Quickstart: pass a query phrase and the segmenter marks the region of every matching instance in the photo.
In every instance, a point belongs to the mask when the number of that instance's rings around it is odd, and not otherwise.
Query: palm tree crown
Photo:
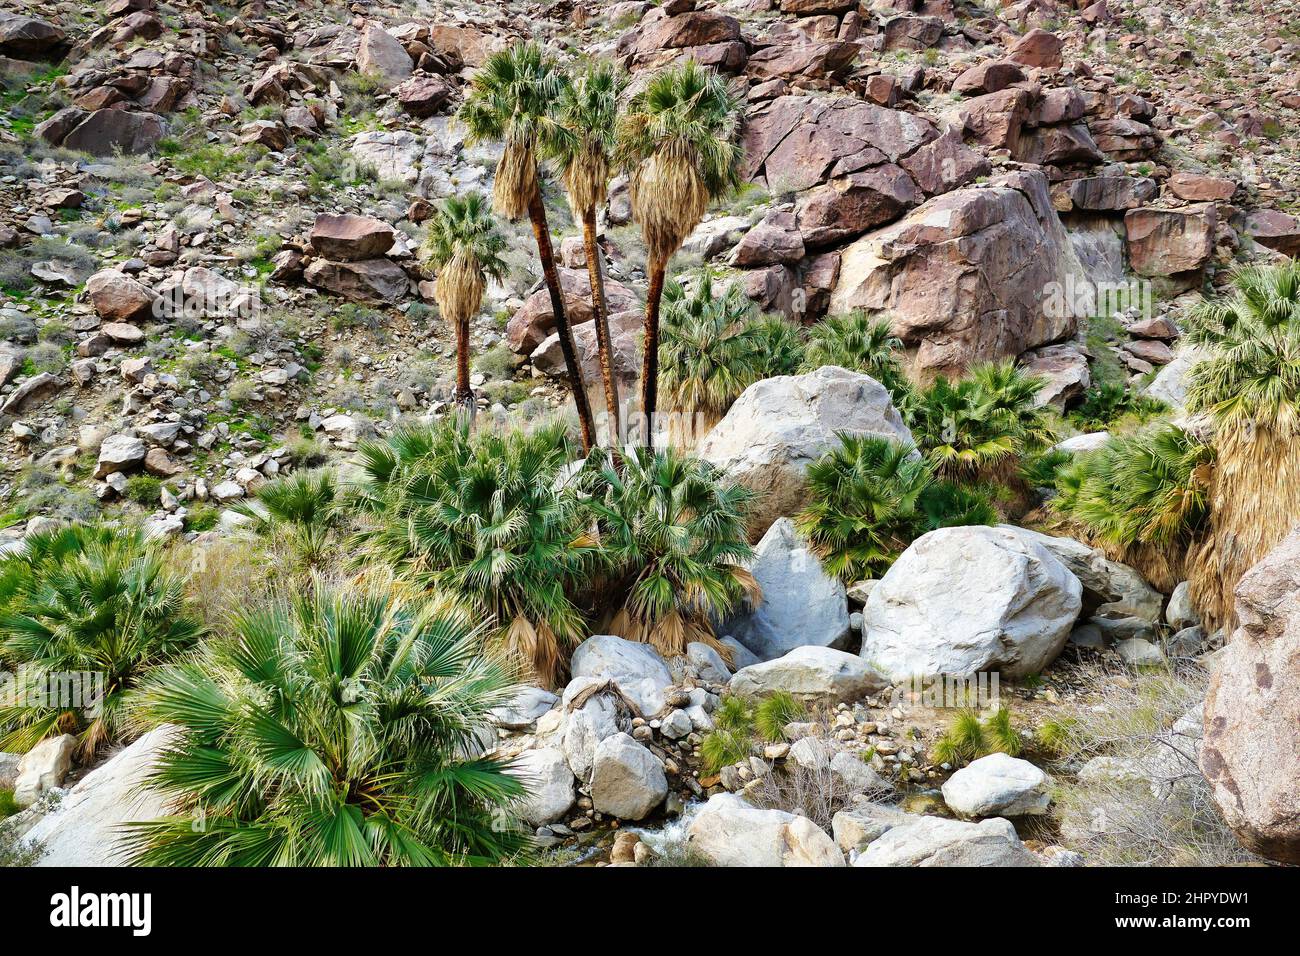
[[[882,384],[900,404],[910,390],[899,356],[903,342],[893,333],[890,323],[883,319],[873,319],[860,309],[846,314],[827,317],[810,329],[804,365],[806,370],[832,365],[866,373]]]
[[[546,153],[564,186],[575,217],[581,217],[587,209],[598,207],[606,201],[618,119],[618,103],[627,84],[626,74],[607,61],[594,61],[563,81],[554,109],[556,127],[545,143]]]
[[[493,204],[496,212],[513,220],[526,215],[532,194],[537,190],[537,151],[552,140],[555,129],[552,110],[564,87],[564,79],[556,64],[536,42],[526,42],[491,55],[472,76],[469,91],[457,115],[466,128],[470,143],[499,140],[504,142],[504,150],[494,178]]]
[[[487,278],[502,280],[507,272],[502,255],[507,244],[498,231],[485,197],[480,192],[471,192],[462,197],[448,197],[437,209],[429,222],[424,251],[429,265],[436,271],[435,298],[445,319],[451,323],[474,317],[479,310]]]
[[[700,221],[710,201],[739,186],[743,153],[738,138],[741,111],[738,99],[729,91],[723,78],[714,71],[689,60],[658,73],[633,97],[619,125],[617,156],[621,166],[630,169],[633,210],[643,229],[651,263],[665,263]]]

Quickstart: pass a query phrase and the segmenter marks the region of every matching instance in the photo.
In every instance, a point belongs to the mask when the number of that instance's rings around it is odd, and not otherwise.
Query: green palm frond
[[[509,672],[480,649],[479,636],[465,618],[376,589],[336,586],[318,578],[307,595],[277,598],[269,608],[236,621],[229,636],[214,640],[191,661],[158,668],[140,686],[138,719],[172,724],[181,729],[151,772],[147,783],[180,808],[175,816],[129,826],[127,842],[135,864],[210,866],[402,866],[500,862],[521,852],[527,840],[513,821],[512,806],[524,791],[508,764],[481,756],[478,742],[489,728],[489,713],[514,692]]]

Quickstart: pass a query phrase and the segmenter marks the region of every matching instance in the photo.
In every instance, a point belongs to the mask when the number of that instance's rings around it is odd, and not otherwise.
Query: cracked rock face
[[[1215,804],[1236,836],[1251,850],[1281,862],[1300,863],[1300,733],[1300,700],[1294,692],[1300,673],[1300,532],[1294,531],[1242,578],[1236,589],[1236,608],[1241,624],[1219,656],[1206,698],[1200,768],[1211,785]]]
[[[1076,315],[1050,306],[1051,290],[1083,276],[1081,265],[1049,200],[1046,181],[1040,172],[1022,172],[1003,177],[985,186],[966,187],[932,199],[897,222],[866,235],[845,249],[829,306],[832,313],[862,308],[884,310],[892,316],[894,332],[915,352],[915,369],[928,373],[959,373],[973,363],[1011,356],[1070,336],[1077,325]]]

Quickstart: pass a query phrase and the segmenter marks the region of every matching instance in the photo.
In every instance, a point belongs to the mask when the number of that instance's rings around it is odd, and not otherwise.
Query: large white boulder
[[[1050,550],[1083,585],[1083,597],[1087,614],[1110,619],[1135,618],[1152,624],[1160,619],[1164,597],[1148,584],[1136,570],[1124,564],[1108,559],[1101,550],[1069,537],[1048,535],[1028,529],[1007,525],[1001,527]]]
[[[521,819],[534,826],[540,826],[561,819],[573,805],[575,798],[575,779],[562,752],[554,747],[524,751],[516,760],[510,772],[519,777],[529,794],[515,805]]]
[[[746,867],[805,867],[812,866],[841,867],[845,865],[844,857],[831,837],[805,817],[774,809],[758,809],[736,794],[722,793],[712,796],[688,827],[688,843],[717,866]]]
[[[826,647],[805,646],[795,648],[779,658],[745,667],[732,676],[728,689],[732,694],[745,697],[760,697],[783,691],[805,700],[852,701],[888,686],[888,681],[866,661],[854,654]]]
[[[749,386],[699,445],[698,454],[760,495],[750,514],[751,541],[760,537],[777,518],[797,513],[807,502],[805,472],[809,463],[840,444],[836,432],[879,435],[913,445],[912,435],[894,406],[887,390],[868,375],[830,366],[803,375],[770,377]]]
[[[49,813],[40,819],[23,837],[27,845],[41,844],[44,852],[38,866],[109,866],[122,864],[124,849],[122,824],[129,822],[148,822],[168,815],[167,800],[157,792],[144,788],[146,778],[175,732],[175,728],[163,725],[144,735],[77,782]]]
[[[662,710],[665,703],[663,693],[673,682],[669,669],[658,653],[648,644],[630,641],[611,635],[597,635],[587,639],[573,653],[570,664],[572,678],[588,677],[614,681],[622,692],[640,709],[641,715],[648,718]]]
[[[494,723],[501,728],[512,730],[523,730],[531,726],[543,715],[553,708],[559,699],[555,694],[538,687],[527,686],[520,689],[508,703],[493,710],[491,716]]]
[[[994,753],[976,760],[956,772],[943,784],[942,791],[946,804],[960,816],[974,818],[1040,815],[1046,812],[1050,801],[1049,787],[1052,779],[1032,763],[1001,753]]]
[[[795,529],[790,518],[781,517],[772,524],[756,547],[750,568],[762,591],[762,600],[756,608],[743,607],[729,617],[722,630],[737,639],[764,661],[779,657],[797,647],[808,645],[841,648],[847,644],[850,634],[849,617],[844,586],[839,580],[825,573],[818,558]]]
[[[1041,865],[1041,861],[1023,845],[1009,820],[997,818],[970,823],[929,816],[920,816],[912,823],[893,827],[869,844],[853,863],[856,867],[1016,867]]]
[[[647,816],[663,801],[667,794],[667,781],[659,760],[644,746],[625,733],[619,733],[603,739],[596,748],[591,778],[591,798],[594,809],[622,820],[640,820]]]
[[[864,636],[861,655],[895,681],[918,675],[965,674],[996,670],[1009,679],[1038,673],[1059,654],[1081,609],[1082,583],[1045,547],[1004,528],[959,527],[935,530],[916,540],[898,559],[873,590],[864,609]]]

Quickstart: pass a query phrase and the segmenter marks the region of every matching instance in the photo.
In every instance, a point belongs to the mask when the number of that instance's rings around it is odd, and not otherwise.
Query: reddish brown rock
[[[1227,202],[1231,200],[1237,188],[1236,182],[1228,179],[1205,175],[1189,173],[1176,173],[1169,177],[1167,184],[1169,189],[1175,197],[1186,201],[1197,202]]]
[[[804,257],[805,247],[794,213],[788,210],[773,210],[759,223],[747,232],[735,248],[732,255],[732,264],[739,268],[750,268],[780,264],[795,264]]]
[[[952,86],[952,92],[967,96],[981,95],[998,92],[1014,84],[1025,80],[1025,75],[1017,64],[1006,61],[989,61],[970,68],[958,76]]]
[[[857,0],[780,0],[779,8],[781,12],[794,14],[800,16],[809,16],[819,14],[837,14],[846,12],[858,6]]]
[[[63,30],[45,21],[32,17],[0,14],[0,54],[22,58],[41,58],[55,53],[64,44],[66,36]]]
[[[68,134],[85,120],[89,114],[84,110],[77,107],[65,107],[34,127],[34,134],[52,145],[58,145],[62,143]]]
[[[120,271],[109,269],[94,274],[87,280],[86,291],[97,314],[106,321],[111,323],[137,321],[144,319],[151,315],[157,296],[151,289]]]
[[[884,50],[889,51],[906,50],[917,51],[936,46],[943,36],[944,21],[937,17],[904,15],[892,18],[884,24]]]
[[[399,105],[408,113],[418,118],[425,118],[436,114],[449,99],[453,90],[452,85],[442,75],[416,75],[401,84],[393,91],[397,98]]]
[[[492,53],[505,48],[505,39],[472,27],[443,25],[430,25],[428,44],[440,57],[471,67],[481,66]]]
[[[1032,112],[1031,121],[1034,125],[1049,125],[1074,122],[1083,118],[1086,112],[1086,101],[1082,93],[1075,87],[1069,86],[1046,90],[1039,98]]]
[[[886,109],[848,96],[784,96],[762,104],[748,115],[745,132],[746,178],[764,184],[771,192],[802,191],[834,178],[910,155],[919,147],[938,137],[938,131],[926,119],[906,112]]]
[[[837,178],[800,196],[798,212],[798,224],[805,245],[815,248],[834,244],[861,234],[871,228],[893,220],[909,207],[919,204],[925,198],[910,176],[901,168],[893,164],[884,165]]]
[[[1146,124],[1123,116],[1117,116],[1110,119],[1094,121],[1090,125],[1091,133],[1098,147],[1112,160],[1130,162],[1152,158],[1160,143],[1156,130]]]
[[[1256,210],[1247,217],[1246,232],[1255,242],[1288,256],[1300,256],[1300,218],[1275,210]]]
[[[635,52],[644,55],[667,49],[678,49],[739,41],[741,37],[740,24],[735,18],[711,11],[692,11],[675,16],[662,16],[646,15],[641,24],[641,31],[635,46]]]
[[[148,473],[161,478],[167,478],[176,476],[185,470],[183,465],[178,461],[166,450],[160,447],[153,447],[148,450],[143,461],[143,467]]]
[[[1093,165],[1102,162],[1105,158],[1090,134],[1086,123],[1077,123],[1072,125],[1048,126],[1023,131],[1013,150],[1013,155],[1018,161],[1026,163],[1063,166],[1080,164]]]
[[[1082,398],[1091,383],[1087,358],[1073,345],[1059,344],[1043,347],[1026,353],[1020,357],[1020,364],[1027,373],[1042,378],[1045,382],[1034,398],[1034,404],[1039,407],[1049,406],[1063,413],[1067,406]]]
[[[1177,339],[1180,334],[1175,324],[1166,317],[1160,316],[1138,321],[1128,326],[1127,330],[1130,335],[1137,338],[1170,341]]]
[[[257,120],[245,124],[240,128],[239,141],[244,144],[253,144],[262,146],[274,152],[284,151],[290,142],[287,130],[277,122],[270,120]]]
[[[867,79],[863,93],[868,100],[879,105],[891,108],[897,105],[903,99],[903,91],[902,86],[897,77],[890,74],[874,74]]]
[[[1159,189],[1152,179],[1123,176],[1097,176],[1077,179],[1063,184],[1063,191],[1074,209],[1089,211],[1117,211],[1137,208],[1154,199]]]
[[[1163,342],[1152,339],[1140,339],[1123,344],[1123,349],[1137,358],[1153,366],[1165,365],[1172,361],[1174,357],[1172,350]]]
[[[1300,532],[1294,530],[1276,548],[1242,577],[1235,590],[1235,609],[1241,623],[1215,661],[1204,707],[1204,735],[1199,762],[1219,811],[1238,839],[1252,851],[1281,862],[1300,865],[1300,698],[1294,691],[1300,684]]]
[[[378,24],[372,21],[367,23],[361,34],[356,63],[358,73],[378,75],[390,89],[403,81],[413,72],[413,62],[401,44]]]
[[[387,259],[373,259],[351,262],[339,262],[317,259],[304,269],[304,280],[309,284],[335,293],[351,301],[370,305],[393,304],[399,302],[409,294],[410,282],[404,271],[395,263]]]
[[[791,81],[798,78],[811,79],[824,79],[839,75],[847,71],[857,57],[860,48],[854,42],[828,41],[790,45],[783,44],[766,47],[750,55],[746,69],[752,75],[762,79],[783,78]]]
[[[1037,28],[1030,31],[1012,46],[1008,58],[1019,64],[1038,68],[1057,69],[1062,65],[1062,40],[1054,34]]]
[[[1215,206],[1211,203],[1177,209],[1144,208],[1129,211],[1125,216],[1128,252],[1133,270],[1144,277],[1168,276],[1199,269],[1207,262],[1213,252],[1215,232],[1218,220]]]
[[[383,255],[393,246],[397,234],[389,224],[371,217],[348,214],[342,215],[321,214],[316,219],[311,231],[309,241],[318,254],[328,259],[351,261],[371,259]]]
[[[506,331],[506,341],[514,352],[525,355],[531,354],[555,329],[554,317],[547,288],[541,288],[532,294],[510,319]],[[593,319],[590,290],[590,278],[586,269],[570,269],[561,267],[557,270],[567,319],[573,327]],[[607,278],[605,284],[607,306],[610,314],[633,311],[641,307],[638,299],[625,285]]]
[[[936,195],[971,183],[982,176],[988,175],[992,168],[988,159],[980,152],[965,145],[962,141],[960,132],[955,128],[949,128],[938,138],[920,147],[909,156],[902,159],[899,164],[908,172],[927,195]]]
[[[107,156],[119,151],[126,154],[137,154],[149,152],[164,133],[165,126],[156,114],[113,109],[104,109],[91,113],[65,136],[61,143],[64,148],[86,152],[96,156]]]
[[[919,371],[959,373],[975,362],[1019,355],[1029,349],[1065,339],[1075,331],[1077,316],[1049,306],[1053,290],[1083,279],[1083,271],[1064,228],[1052,208],[1044,175],[1029,171],[1007,175],[980,187],[966,187],[931,199],[894,224],[867,234],[845,249],[829,310],[840,313],[858,308],[889,312],[896,334],[916,350],[915,365]]]
[[[1002,91],[973,98],[962,104],[961,113],[966,133],[981,145],[994,149],[1004,148],[1015,152],[1019,145],[1022,129],[1030,114],[1030,96],[1024,89],[1009,88]]]

